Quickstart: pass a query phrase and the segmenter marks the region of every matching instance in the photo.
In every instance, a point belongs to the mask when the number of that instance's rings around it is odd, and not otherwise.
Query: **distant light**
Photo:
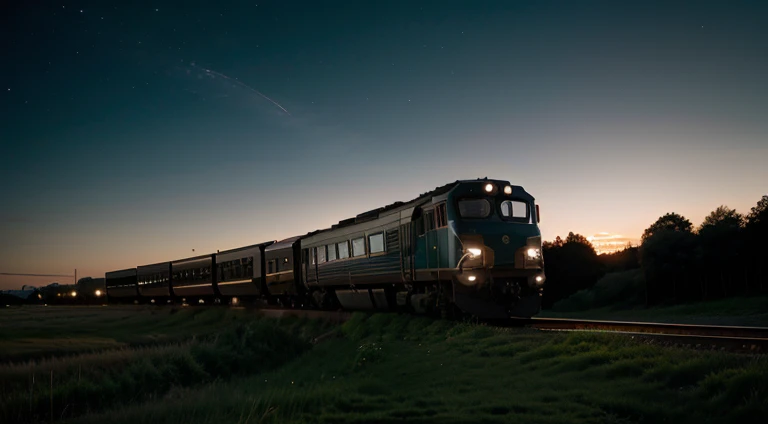
[[[202,299],[199,299],[199,304],[203,304],[206,302]]]
[[[77,296],[77,292],[75,291],[73,291],[69,294],[73,297],[76,297]]]
[[[505,194],[510,195],[512,194],[512,187],[510,186],[505,186],[504,191]]]
[[[94,294],[95,294],[96,297],[100,297],[102,294],[101,290],[96,290]]]
[[[494,188],[493,184],[488,183],[488,184],[485,185],[485,191],[490,193],[491,192],[492,192]]]
[[[472,275],[471,274],[468,278],[469,281],[471,282],[476,280],[476,276]]]
[[[233,297],[232,300],[232,305],[237,305],[239,303],[239,299],[237,297]]]

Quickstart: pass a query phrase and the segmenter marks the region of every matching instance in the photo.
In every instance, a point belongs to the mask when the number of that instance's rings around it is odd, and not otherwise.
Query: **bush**
[[[643,272],[640,268],[628,271],[611,273],[600,279],[592,288],[580,291],[554,304],[552,310],[559,312],[572,312],[607,307],[615,309],[624,309],[645,304],[645,284]]]

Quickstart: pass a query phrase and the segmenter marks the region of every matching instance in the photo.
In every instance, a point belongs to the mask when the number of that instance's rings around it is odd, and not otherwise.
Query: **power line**
[[[70,275],[50,274],[34,274],[14,273],[10,273],[0,272],[0,275],[13,276],[17,276],[38,277],[67,277],[71,278],[75,276],[74,275]]]

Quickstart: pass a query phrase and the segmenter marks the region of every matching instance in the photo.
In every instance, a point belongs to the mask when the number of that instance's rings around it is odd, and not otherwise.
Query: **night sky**
[[[397,200],[406,200],[449,181],[482,177],[506,179],[527,189],[541,206],[544,239],[574,231],[590,236],[603,230],[637,238],[657,218],[670,210],[683,214],[696,225],[721,203],[746,213],[768,189],[768,7],[766,2],[536,1],[396,1],[303,2],[282,0],[246,2],[17,2],[2,6],[2,65],[0,69],[0,273],[73,273],[102,277],[104,272],[298,235]],[[21,284],[68,280],[0,277],[0,289],[19,288]]]

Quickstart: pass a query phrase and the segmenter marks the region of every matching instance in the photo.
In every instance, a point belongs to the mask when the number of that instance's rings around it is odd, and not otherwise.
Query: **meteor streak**
[[[196,66],[193,62],[190,66],[197,67],[213,77],[219,77],[245,88],[257,94],[270,102],[287,114],[287,115],[292,116],[289,111],[277,102],[250,86],[238,80],[232,78],[226,75],[216,71]]]

